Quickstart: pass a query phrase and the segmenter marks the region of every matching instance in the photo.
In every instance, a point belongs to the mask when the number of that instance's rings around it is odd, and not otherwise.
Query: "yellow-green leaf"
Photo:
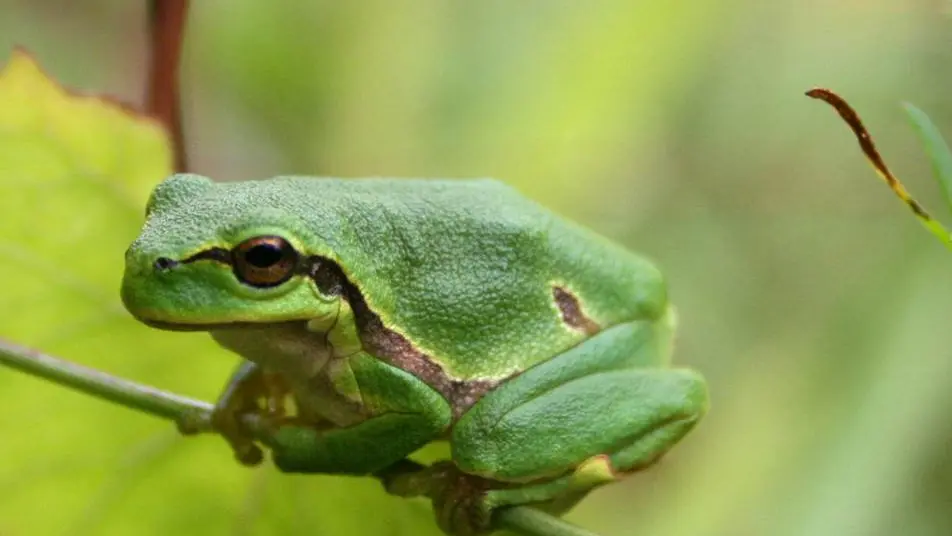
[[[215,346],[206,335],[157,332],[135,322],[125,312],[117,296],[125,249],[141,225],[144,204],[153,185],[171,172],[171,149],[161,125],[109,99],[72,94],[55,83],[26,52],[17,50],[0,73],[0,337],[132,379],[199,398],[214,399],[236,359]],[[367,479],[285,476],[268,467],[252,471],[236,465],[223,441],[214,437],[183,439],[176,436],[172,425],[0,367],[0,534],[319,534],[380,533],[415,518],[407,532],[435,531],[425,506],[385,496],[377,483]]]

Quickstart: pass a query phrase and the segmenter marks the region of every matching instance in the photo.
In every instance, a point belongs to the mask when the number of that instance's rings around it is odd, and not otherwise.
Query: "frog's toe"
[[[236,460],[243,465],[251,467],[259,465],[264,461],[264,455],[262,449],[253,443],[237,445],[232,445],[235,457]]]
[[[213,411],[211,419],[213,429],[226,440],[233,452],[236,460],[243,465],[250,466],[260,465],[264,458],[263,452],[256,444],[250,432],[246,430],[242,422],[242,416],[246,413],[232,410],[228,407],[219,406]]]

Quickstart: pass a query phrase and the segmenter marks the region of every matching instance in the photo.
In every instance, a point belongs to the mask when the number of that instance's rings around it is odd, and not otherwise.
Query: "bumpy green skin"
[[[127,252],[122,294],[126,306],[137,318],[160,327],[208,329],[221,344],[265,368],[285,375],[304,411],[323,420],[323,426],[293,425],[280,429],[272,446],[277,465],[285,471],[359,474],[380,473],[431,440],[449,439],[453,454],[452,471],[389,473],[386,485],[393,494],[432,496],[441,526],[449,533],[471,534],[489,528],[492,511],[499,506],[530,503],[561,512],[592,488],[654,462],[690,430],[707,409],[707,393],[703,379],[691,371],[668,368],[674,317],[660,272],[647,261],[581,227],[561,219],[494,180],[333,179],[294,177],[216,184],[203,177],[182,174],[159,184],[149,202],[143,231]],[[303,254],[333,260],[387,329],[400,334],[455,382],[481,382],[493,388],[466,412],[393,360],[361,348],[347,303],[322,291],[304,274],[269,290],[253,288],[236,280],[230,267],[209,261],[181,264],[167,271],[154,268],[159,257],[181,260],[214,247],[229,249],[249,237],[279,234]],[[552,292],[556,286],[573,295],[586,326],[569,323]],[[343,355],[310,351],[322,326],[334,326],[326,339],[353,350]]]
[[[127,255],[128,270],[146,275],[127,287],[141,314],[178,323],[279,320],[307,317],[312,308],[295,290],[291,299],[267,301],[232,284],[202,278],[149,278],[150,267],[158,256],[182,258],[213,245],[228,246],[245,236],[272,227],[308,252],[335,259],[364,295],[370,308],[458,378],[502,378],[549,358],[585,338],[562,323],[552,300],[551,284],[563,282],[584,302],[587,315],[602,327],[632,320],[660,318],[668,304],[661,273],[645,260],[587,230],[559,218],[495,180],[454,181],[365,179],[347,180],[284,177],[269,180],[214,184],[196,179],[174,179],[159,186],[152,199],[152,215]]]

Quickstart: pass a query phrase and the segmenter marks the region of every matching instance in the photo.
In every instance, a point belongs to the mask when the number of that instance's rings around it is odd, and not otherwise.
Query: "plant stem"
[[[188,0],[149,0],[149,29],[151,48],[151,57],[147,84],[146,111],[162,123],[170,135],[173,147],[176,173],[187,171],[186,155],[181,117],[179,93],[179,65],[188,7]]]
[[[595,534],[576,526],[572,525],[541,511],[528,507],[515,507],[500,510],[496,515],[497,523],[500,527],[531,536],[596,536]]]
[[[94,369],[76,364],[0,339],[0,364],[13,368],[66,387],[157,417],[174,421],[180,426],[187,423],[189,431],[203,433],[214,433],[211,423],[212,405],[206,402],[185,397],[110,375]],[[512,507],[501,510],[497,515],[499,528],[516,531],[529,536],[596,536],[591,533],[538,510],[528,507]],[[263,439],[267,431],[258,418],[251,414],[244,416],[244,423],[259,439]]]
[[[211,406],[206,403],[159,390],[148,386],[115,377],[100,371],[50,356],[41,352],[0,340],[0,363],[27,373],[108,401],[116,403],[161,418],[179,421],[196,412],[210,411]]]

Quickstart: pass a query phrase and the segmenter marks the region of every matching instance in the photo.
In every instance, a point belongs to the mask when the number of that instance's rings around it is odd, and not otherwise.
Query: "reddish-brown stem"
[[[146,111],[164,124],[172,140],[176,171],[183,172],[187,170],[187,163],[184,144],[179,96],[179,65],[189,0],[149,0],[149,27],[151,50],[151,56],[146,101]]]

